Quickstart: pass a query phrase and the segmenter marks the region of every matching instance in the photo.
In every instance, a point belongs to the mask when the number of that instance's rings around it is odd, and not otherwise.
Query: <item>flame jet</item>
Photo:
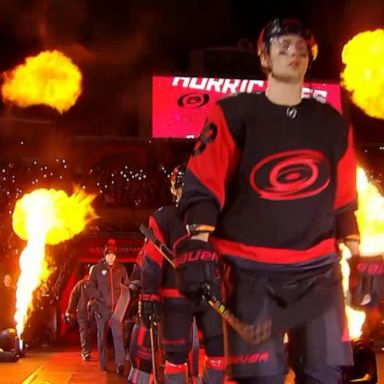
[[[384,198],[374,184],[370,182],[364,170],[360,166],[357,170],[358,209],[356,213],[357,220],[359,225],[361,241],[360,247],[362,255],[366,257],[379,255],[384,253]],[[355,310],[348,306],[347,309],[347,314],[349,331],[352,338],[357,337],[361,335],[361,328],[365,319],[365,312]],[[343,280],[344,292],[348,291],[349,266],[346,260],[350,257],[348,250],[343,247],[341,264],[343,273]]]
[[[358,34],[345,44],[342,53],[342,60],[345,65],[345,68],[341,75],[341,82],[343,87],[350,92],[352,101],[369,116],[380,119],[384,119],[384,42],[384,29],[376,29],[378,30],[362,32]]]
[[[67,240],[84,230],[87,224],[98,217],[91,205],[96,195],[90,195],[78,188],[70,197],[63,190],[47,189],[37,189],[19,199],[16,203],[12,219],[15,233],[23,240],[27,240],[27,244],[20,256],[19,264],[21,272],[17,283],[16,300],[16,312],[14,318],[16,322],[16,330],[19,337],[22,335],[28,315],[32,305],[33,293],[48,277],[50,273],[45,252],[45,244],[55,245]]]
[[[42,52],[36,56],[26,58],[25,63],[16,67],[12,70],[3,73],[2,97],[5,102],[13,103],[20,107],[25,107],[43,104],[55,109],[61,113],[65,112],[75,104],[82,91],[82,75],[78,67],[67,57],[61,52],[55,50]]]

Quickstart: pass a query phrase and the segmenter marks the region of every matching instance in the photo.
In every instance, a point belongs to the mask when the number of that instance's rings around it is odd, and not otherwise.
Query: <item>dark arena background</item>
[[[124,376],[116,375],[111,355],[107,373],[99,370],[95,337],[90,361],[81,361],[77,324],[66,324],[63,317],[72,288],[103,255],[105,245],[109,239],[116,239],[118,260],[131,272],[144,239],[138,228],[142,224],[147,224],[149,215],[158,208],[172,202],[169,178],[174,167],[187,161],[204,122],[208,107],[216,100],[234,93],[263,91],[266,86],[255,49],[258,33],[268,20],[278,16],[300,17],[310,26],[319,44],[319,57],[310,69],[302,96],[329,103],[342,113],[354,127],[359,164],[365,171],[369,180],[382,193],[384,185],[384,120],[370,116],[354,103],[349,92],[341,85],[342,51],[345,44],[360,32],[384,28],[384,4],[382,0],[359,0],[265,1],[212,0],[208,1],[159,1],[41,0],[27,2],[20,0],[1,0],[0,5],[0,59],[1,85],[6,84],[11,72],[42,52],[59,51],[74,63],[81,75],[80,88],[69,107],[61,109],[45,102],[26,102],[3,96],[0,102],[0,296],[5,276],[10,276],[14,288],[20,274],[19,257],[27,243],[14,232],[13,217],[16,202],[26,194],[40,188],[62,190],[70,195],[76,187],[88,195],[95,195],[92,205],[97,216],[80,233],[56,245],[46,244],[51,274],[33,291],[33,302],[21,340],[15,348],[12,336],[0,328],[0,384],[41,384],[126,383],[130,364],[127,359]],[[353,341],[355,366],[343,369],[343,383],[384,383],[384,308],[368,309],[362,331]],[[0,303],[0,317],[10,309]],[[24,79],[21,87],[34,88]],[[288,374],[286,384],[293,383],[293,376]],[[201,349],[200,365],[205,353]]]

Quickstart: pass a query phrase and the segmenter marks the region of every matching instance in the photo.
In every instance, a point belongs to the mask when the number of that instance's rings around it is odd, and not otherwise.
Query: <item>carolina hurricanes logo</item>
[[[321,152],[313,150],[297,150],[293,151],[282,152],[265,158],[255,165],[251,172],[250,179],[250,183],[252,187],[262,198],[270,200],[291,200],[304,198],[318,194],[328,186],[330,182],[329,175],[329,165],[327,160]]]
[[[209,102],[210,98],[209,94],[202,93],[196,92],[190,92],[192,93],[185,94],[180,97],[177,101],[177,103],[180,107],[192,109],[197,108],[199,108],[203,106]]]

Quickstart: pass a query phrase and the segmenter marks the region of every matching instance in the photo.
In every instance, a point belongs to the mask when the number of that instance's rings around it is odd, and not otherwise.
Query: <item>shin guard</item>
[[[154,382],[153,375],[152,373],[149,373],[136,368],[131,368],[128,378],[128,384],[151,384]]]

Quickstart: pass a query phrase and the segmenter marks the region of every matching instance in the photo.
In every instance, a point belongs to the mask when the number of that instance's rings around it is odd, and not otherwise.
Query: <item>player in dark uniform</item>
[[[263,29],[257,44],[261,65],[268,78],[267,92],[256,94],[241,94],[218,101],[210,110],[203,130],[188,163],[180,208],[186,221],[190,237],[176,246],[178,265],[176,271],[179,291],[189,297],[201,294],[201,284],[215,280],[216,261],[214,247],[225,261],[225,299],[228,306],[244,323],[253,324],[266,319],[272,319],[272,331],[277,319],[286,316],[286,308],[291,310],[290,329],[277,329],[265,344],[252,345],[245,342],[231,329],[227,328],[226,337],[230,375],[239,383],[283,383],[287,367],[283,335],[288,330],[290,363],[295,371],[297,383],[312,383],[333,384],[340,383],[340,366],[352,364],[350,343],[346,324],[337,241],[344,242],[355,256],[359,254],[359,234],[354,212],[356,208],[356,165],[351,128],[336,110],[313,99],[302,99],[302,86],[308,66],[317,56],[317,45],[313,36],[297,19],[275,19]],[[312,305],[306,308],[302,304],[304,299]]]
[[[128,384],[150,384],[154,381],[153,379],[152,358],[150,337],[149,330],[140,322],[138,311],[138,302],[142,286],[141,279],[143,260],[144,250],[142,247],[138,254],[138,255],[130,277],[130,283],[136,285],[136,292],[131,295],[131,299],[128,308],[129,316],[134,322],[129,339],[129,356],[131,364],[128,380]]]
[[[144,252],[144,246],[138,254],[137,259],[130,276],[130,281],[131,299],[128,307],[127,314],[128,319],[135,322],[127,332],[129,335],[129,354],[131,365],[128,380],[128,384],[149,384],[153,382],[153,367],[150,334],[148,327],[138,317],[138,307],[136,302],[136,298],[141,291],[141,276]],[[199,337],[195,323],[192,330],[192,348],[189,353],[188,364],[188,368],[189,382],[193,384],[200,384],[201,380],[199,377]],[[162,366],[161,357],[162,357],[158,350],[155,350],[155,357],[159,366]],[[155,337],[158,338],[157,328]]]
[[[144,256],[142,276],[141,314],[144,325],[149,326],[151,318],[160,313],[161,340],[164,349],[165,359],[165,366],[164,371],[166,383],[177,383],[184,384],[186,379],[188,355],[191,348],[191,332],[194,318],[202,332],[206,357],[204,374],[202,379],[204,383],[215,384],[224,382],[224,354],[221,318],[209,306],[206,302],[200,299],[193,301],[189,300],[182,296],[176,288],[174,268],[164,258],[151,241],[147,241],[144,247]],[[181,195],[181,188],[185,170],[185,167],[176,167],[171,176],[171,190],[175,198],[176,204],[167,206],[159,209],[149,218],[149,225],[156,237],[171,249],[176,242],[187,235],[185,226],[177,211],[177,203]],[[219,279],[212,286],[219,296],[220,287]]]

